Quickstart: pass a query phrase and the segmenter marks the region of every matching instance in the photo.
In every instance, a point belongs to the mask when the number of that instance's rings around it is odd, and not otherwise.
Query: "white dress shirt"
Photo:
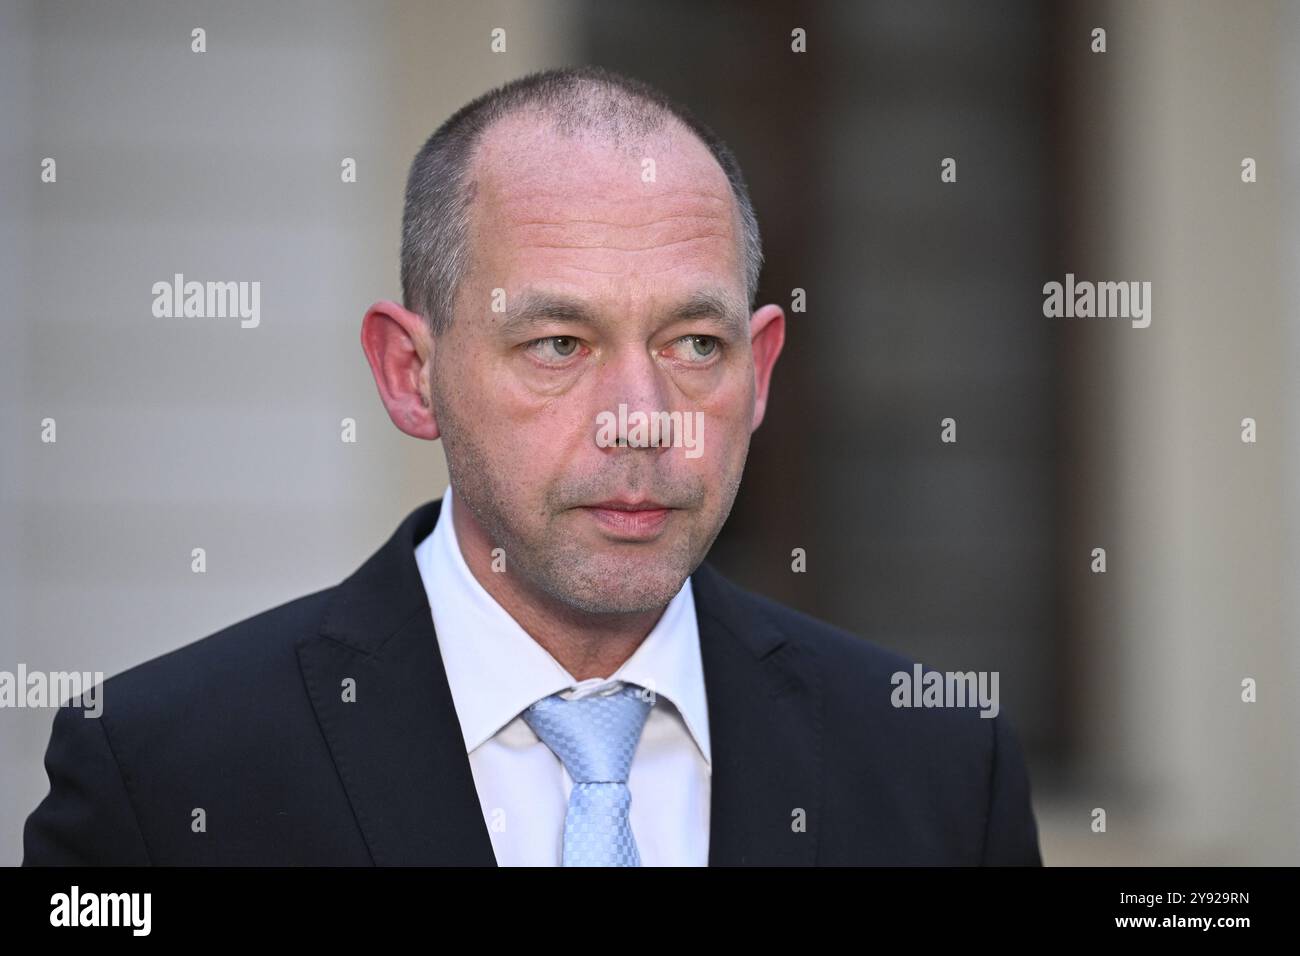
[[[711,783],[711,761],[707,706],[695,609],[689,577],[636,651],[610,677],[577,682],[475,579],[461,552],[451,514],[453,495],[449,484],[434,531],[415,547],[415,556],[431,607],[435,630],[480,802],[499,866],[557,866],[561,864],[564,823],[572,780],[560,761],[519,715],[532,703],[557,691],[574,698],[630,682],[649,688],[656,695],[629,772],[630,822],[643,866],[707,866]]]

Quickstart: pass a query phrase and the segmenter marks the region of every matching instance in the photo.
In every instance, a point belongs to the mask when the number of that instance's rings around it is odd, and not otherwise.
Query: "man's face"
[[[735,205],[725,175],[703,145],[678,127],[622,152],[588,138],[567,139],[523,118],[504,120],[486,134],[475,162],[477,191],[472,203],[469,270],[458,291],[455,320],[435,345],[431,392],[459,505],[469,510],[491,546],[505,549],[507,573],[570,607],[593,613],[643,612],[664,606],[703,559],[733,506],[756,419],[754,368]],[[632,413],[676,412],[704,425],[697,451],[662,441],[658,447],[602,446],[601,413],[617,417],[621,403]],[[678,314],[700,292],[731,303],[730,310]],[[600,503],[645,504],[659,508],[633,517]]]

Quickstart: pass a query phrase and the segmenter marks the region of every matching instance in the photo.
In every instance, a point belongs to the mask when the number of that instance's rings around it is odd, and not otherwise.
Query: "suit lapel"
[[[709,865],[813,865],[816,855],[822,777],[821,690],[811,648],[788,639],[752,604],[752,600],[705,562],[692,576],[708,705],[712,759]]]
[[[375,865],[496,865],[439,649],[425,592],[413,554],[416,544],[433,529],[441,503],[435,500],[412,513],[380,550],[336,589],[319,634],[303,641],[297,650],[302,674],[319,722]],[[343,701],[344,681],[355,680],[355,702]]]
[[[300,642],[298,656],[306,688],[373,861],[378,865],[496,865],[413,549],[434,527],[442,501],[432,501],[410,514],[385,545],[335,590],[319,633]],[[821,692],[811,648],[791,641],[745,595],[706,562],[692,576],[708,705],[712,757],[709,865],[811,865],[815,860],[822,763]],[[344,680],[355,680],[355,702],[343,700]]]

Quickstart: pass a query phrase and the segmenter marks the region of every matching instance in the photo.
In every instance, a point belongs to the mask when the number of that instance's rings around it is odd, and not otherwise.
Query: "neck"
[[[552,656],[577,681],[612,675],[637,649],[663,613],[663,607],[646,612],[593,614],[571,607],[532,587],[518,576],[494,572],[491,566],[493,545],[470,510],[451,500],[452,519],[461,553],[470,571],[482,587],[520,624],[521,628]]]

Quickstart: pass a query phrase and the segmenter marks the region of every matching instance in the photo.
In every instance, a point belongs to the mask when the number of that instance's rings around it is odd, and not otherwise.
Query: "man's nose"
[[[595,433],[597,444],[607,449],[653,447],[635,428],[636,413],[651,417],[661,412],[669,412],[672,392],[667,375],[648,350],[625,350],[609,360],[602,370],[597,391]],[[612,433],[619,441],[609,442]]]

